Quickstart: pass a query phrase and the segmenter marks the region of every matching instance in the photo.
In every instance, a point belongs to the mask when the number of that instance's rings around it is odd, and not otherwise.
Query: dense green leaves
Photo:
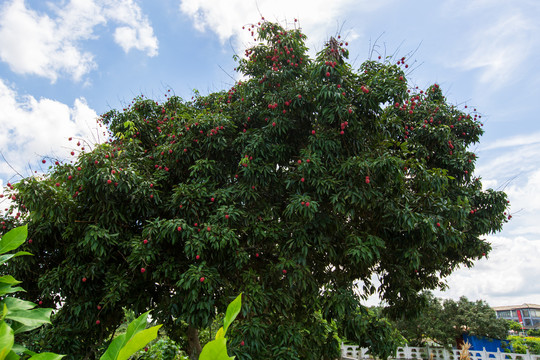
[[[397,328],[411,344],[420,346],[427,341],[433,341],[444,346],[450,346],[455,345],[455,341],[465,332],[473,335],[501,339],[506,339],[508,328],[506,320],[497,318],[494,310],[484,301],[470,301],[465,297],[461,297],[458,301],[437,299],[428,292],[425,296],[425,302],[418,315],[412,318],[401,317],[393,321]]]
[[[229,328],[231,353],[239,358],[308,359],[335,358],[339,353],[339,335],[357,342],[368,339],[374,353],[387,355],[395,339],[385,322],[377,322],[360,303],[368,296],[378,291],[394,313],[415,312],[421,290],[445,287],[444,278],[461,265],[471,266],[491,249],[483,235],[500,230],[506,219],[506,194],[491,190],[483,191],[479,178],[473,178],[475,155],[468,150],[482,135],[480,116],[475,110],[468,113],[448,103],[437,84],[421,90],[410,86],[404,74],[405,59],[368,60],[357,70],[347,63],[348,49],[337,39],[331,38],[314,59],[309,58],[303,33],[298,29],[288,30],[266,21],[249,29],[257,34],[259,43],[237,58],[243,79],[226,91],[196,96],[190,103],[171,95],[162,103],[140,96],[122,111],[113,110],[101,116],[99,123],[111,132],[111,140],[79,155],[72,163],[60,163],[42,177],[28,177],[9,188],[21,213],[19,217],[6,219],[7,228],[21,220],[27,223],[32,241],[22,246],[36,255],[25,262],[12,259],[9,272],[29,285],[25,299],[59,307],[51,328],[41,332],[43,347],[75,355],[92,354],[109,339],[121,320],[123,306],[141,313],[150,310],[173,340],[187,335],[190,355],[196,357],[199,347],[195,329],[206,328],[239,292],[245,295],[238,321]],[[381,281],[377,289],[371,281],[374,275]],[[378,343],[388,337],[387,348]]]

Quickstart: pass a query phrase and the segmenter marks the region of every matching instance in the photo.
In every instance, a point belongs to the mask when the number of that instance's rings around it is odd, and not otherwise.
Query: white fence
[[[396,356],[392,359],[405,360],[459,360],[460,356],[460,350],[455,349],[449,350],[443,348],[433,347],[410,347],[406,346],[397,348]],[[474,350],[469,350],[471,360],[540,360],[540,355],[530,354],[528,351],[526,354],[508,353],[498,351],[496,352],[489,352],[484,349],[480,351]],[[341,351],[343,360],[374,359],[368,352],[368,349],[352,345],[342,345]]]

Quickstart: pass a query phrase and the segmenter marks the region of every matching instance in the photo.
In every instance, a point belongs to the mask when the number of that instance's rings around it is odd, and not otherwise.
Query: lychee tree
[[[385,357],[395,348],[394,332],[360,304],[377,291],[395,314],[416,309],[422,290],[445,287],[444,279],[461,265],[469,266],[491,250],[483,235],[499,231],[506,220],[507,199],[503,192],[482,189],[481,181],[473,176],[475,156],[469,149],[483,132],[479,114],[449,104],[436,83],[423,91],[408,85],[404,59],[389,58],[365,61],[357,72],[347,61],[348,51],[340,39],[331,38],[313,60],[308,56],[303,33],[264,21],[248,28],[259,41],[236,60],[241,78],[230,90],[196,97],[190,103],[172,95],[161,103],[139,96],[123,111],[110,111],[100,118],[112,133],[111,141],[77,155],[74,161],[53,166],[45,176],[24,178],[10,189],[21,212],[17,222],[27,222],[32,242],[25,245],[36,256],[11,264],[8,271],[26,283],[28,299],[42,299],[45,306],[60,307],[41,342],[59,352],[93,357],[96,347],[107,342],[122,318],[122,306],[141,312],[148,309],[173,339],[187,335],[190,355],[195,359],[200,351],[197,330],[208,326],[238,293],[244,293],[242,312],[230,331],[230,353],[241,359],[333,359],[339,355],[340,337],[371,347],[373,352]]]

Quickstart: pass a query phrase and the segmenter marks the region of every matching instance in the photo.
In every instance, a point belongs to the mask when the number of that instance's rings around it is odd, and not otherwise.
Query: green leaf
[[[126,335],[124,342],[124,345],[129,342],[134,335],[145,328],[147,324],[147,319],[149,312],[150,311],[147,312],[142,314],[136,319],[131,322],[128,326],[128,328],[125,335]]]
[[[26,255],[34,255],[30,253],[25,251],[20,251],[14,254],[8,254],[0,255],[0,264],[2,264],[6,262],[10,259],[16,257]]]
[[[29,251],[18,251],[14,254],[8,254],[0,255],[0,264],[2,264],[9,260],[10,259],[19,256],[28,255],[32,255],[34,254],[27,252]]]
[[[0,324],[0,360],[6,359],[12,348],[14,344],[14,331],[6,322],[2,321]]]
[[[120,351],[118,355],[116,360],[125,360],[129,359],[129,357],[142,348],[151,341],[157,337],[158,331],[162,325],[158,325],[145,330],[140,331],[135,334],[123,347]]]
[[[32,309],[37,306],[36,305],[35,303],[28,301],[23,300],[16,298],[11,297],[7,297],[2,301],[7,307],[10,311],[24,310],[28,310]]]
[[[0,283],[3,283],[11,285],[15,285],[21,283],[21,281],[16,280],[13,276],[9,275],[5,275],[0,277]]]
[[[25,353],[29,355],[34,355],[34,353],[30,351],[23,346],[19,344],[14,344],[11,350],[17,354],[21,354]]]
[[[22,244],[23,244],[27,237],[28,232],[26,225],[19,227],[15,228],[4,234],[0,240],[0,254],[3,254],[9,251],[13,250],[17,248]]]
[[[229,357],[227,353],[227,349],[226,345],[227,339],[223,338],[215,339],[215,340],[211,341],[204,346],[200,355],[199,360],[233,360],[235,357]]]
[[[27,310],[8,311],[6,318],[20,323],[28,327],[32,327],[33,328],[38,327],[44,324],[50,324],[50,316],[53,310],[49,308],[37,308],[39,309]]]
[[[220,328],[216,334],[215,339],[225,338],[223,337],[225,337],[225,333],[222,326],[221,328],[220,326]]]
[[[21,287],[12,287],[11,285],[7,284],[0,283],[0,296],[7,294],[12,293],[19,291],[26,291]]]
[[[5,359],[6,360],[16,360],[20,359],[20,357],[17,353],[12,350],[7,354],[7,355]]]
[[[125,333],[121,335],[117,336],[111,343],[104,354],[100,357],[100,360],[113,360],[117,359],[118,354],[124,344],[125,337]]]
[[[58,360],[64,357],[66,355],[61,355],[49,352],[44,352],[46,353],[41,353],[33,356],[28,359],[30,360]]]
[[[101,356],[100,360],[113,360],[128,359],[131,355],[145,346],[149,342],[156,338],[158,330],[162,325],[155,326],[151,328],[144,330],[146,326],[149,312],[146,312],[130,323],[126,333],[116,337],[107,349],[105,353]]]
[[[235,300],[228,305],[226,313],[224,320],[224,324],[223,328],[225,333],[227,332],[228,328],[232,322],[237,316],[240,311],[241,307],[241,298],[242,294],[240,294]]]

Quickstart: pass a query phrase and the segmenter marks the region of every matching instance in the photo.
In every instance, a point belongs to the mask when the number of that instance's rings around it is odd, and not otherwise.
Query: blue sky
[[[462,107],[477,108],[483,115],[485,134],[475,149],[479,158],[476,174],[482,177],[484,186],[507,191],[512,204],[512,220],[501,233],[487,236],[495,248],[488,259],[479,260],[473,269],[460,269],[448,279],[449,290],[437,296],[455,298],[464,295],[472,299],[485,299],[492,305],[540,303],[540,145],[540,121],[537,109],[540,97],[540,75],[538,71],[540,55],[540,2],[533,0],[457,0],[404,2],[399,0],[287,0],[167,0],[153,1],[131,0],[1,0],[0,8],[0,150],[10,164],[0,159],[0,185],[33,173],[46,171],[40,160],[45,157],[67,159],[74,145],[67,140],[71,135],[92,141],[104,139],[94,123],[97,115],[114,108],[122,109],[140,94],[162,101],[168,89],[188,100],[194,88],[204,93],[230,88],[233,82],[234,52],[240,53],[251,42],[241,27],[259,21],[261,15],[284,25],[296,18],[308,38],[308,45],[314,54],[329,37],[339,34],[349,42],[351,61],[356,68],[374,51],[383,55],[407,56],[411,71],[407,78],[422,89],[437,81],[450,102]]]

